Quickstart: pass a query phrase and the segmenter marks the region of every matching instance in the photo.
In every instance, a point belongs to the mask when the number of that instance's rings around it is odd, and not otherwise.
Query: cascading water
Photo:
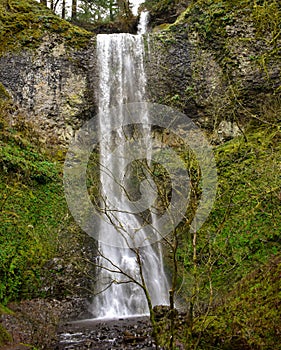
[[[127,195],[125,191],[120,190],[119,178],[126,167],[127,149],[122,146],[118,148],[118,153],[112,151],[115,145],[124,143],[126,138],[132,137],[132,131],[125,128],[119,129],[114,134],[104,138],[100,145],[100,172],[101,192],[103,200],[104,222],[100,226],[100,235],[106,234],[108,245],[101,242],[99,246],[100,254],[99,263],[102,267],[99,271],[99,276],[97,284],[97,292],[101,292],[95,298],[92,313],[98,318],[111,318],[147,314],[149,310],[143,289],[137,283],[141,284],[140,261],[137,261],[135,252],[128,248],[128,238],[135,227],[140,226],[140,219],[126,207]],[[122,104],[145,101],[146,79],[144,68],[144,48],[142,35],[121,34],[97,35],[97,54],[99,66],[100,81],[99,90],[99,121],[101,135],[106,135],[108,131],[114,129],[113,125],[122,125],[123,119]],[[153,305],[162,304],[168,304],[168,284],[164,269],[161,248],[159,244],[145,246],[140,249],[141,268],[150,296]],[[139,127],[139,133],[142,134],[147,152],[147,160],[150,156],[151,147],[149,143],[150,131],[147,127]],[[144,113],[140,117],[140,123],[148,124],[148,114]],[[143,33],[143,27],[146,22],[147,13],[143,18],[139,32]],[[119,106],[116,113],[112,113],[111,107]],[[150,213],[150,222],[154,223],[154,214]],[[147,240],[144,232],[143,241]],[[120,233],[116,235],[116,227]]]
[[[138,26],[138,35],[141,35],[146,33],[147,32],[147,28],[149,20],[149,12],[147,11],[142,11],[140,15],[140,18]]]

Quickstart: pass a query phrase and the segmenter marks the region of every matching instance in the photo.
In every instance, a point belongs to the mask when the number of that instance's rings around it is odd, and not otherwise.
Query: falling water
[[[138,26],[138,35],[146,34],[149,21],[149,12],[147,11],[142,11],[140,15],[140,18]]]
[[[104,220],[99,229],[101,238],[105,235],[108,239],[108,244],[100,243],[99,249],[101,256],[99,260],[100,269],[97,285],[97,295],[94,301],[93,312],[97,318],[106,317],[110,318],[135,315],[148,313],[148,307],[144,292],[137,283],[141,283],[140,272],[140,264],[137,263],[136,254],[128,247],[130,234],[140,223],[140,218],[126,207],[127,193],[120,188],[119,178],[126,167],[127,149],[122,146],[128,138],[133,137],[133,131],[129,128],[119,128],[113,135],[105,136],[100,145],[100,178],[102,186],[101,192],[103,200]],[[144,68],[144,48],[142,35],[120,34],[102,34],[97,36],[97,53],[100,77],[99,90],[99,121],[101,135],[107,135],[108,130],[114,130],[114,125],[122,125],[123,120],[122,105],[127,103],[140,102],[145,100],[146,80]],[[153,305],[162,304],[168,304],[168,283],[165,275],[160,244],[146,245],[140,249],[140,257],[143,274]],[[150,128],[138,126],[138,135],[143,138],[148,160],[151,149],[149,144]],[[140,123],[148,125],[148,114],[144,111],[140,118]],[[111,151],[117,144],[121,144],[117,153]],[[119,106],[116,113],[112,113],[111,106]],[[154,215],[150,212],[150,222],[154,220]],[[146,240],[145,229],[142,241]],[[113,225],[108,225],[109,221]]]

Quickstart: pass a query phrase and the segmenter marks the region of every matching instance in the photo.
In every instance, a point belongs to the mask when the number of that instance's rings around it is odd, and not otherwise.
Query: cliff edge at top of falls
[[[275,1],[270,1],[261,5],[255,5],[250,1],[234,4],[230,1],[215,3],[211,1],[177,1],[174,7],[165,6],[165,0],[144,4],[151,12],[151,24],[150,33],[146,41],[146,71],[148,83],[148,99],[153,102],[165,104],[181,110],[211,132],[214,143],[226,140],[240,133],[246,125],[262,118],[264,109],[280,100],[280,5]],[[95,35],[71,24],[63,20],[41,5],[31,0],[22,2],[13,0],[8,2],[1,0],[2,14],[0,20],[2,24],[1,33],[0,81],[21,110],[25,111],[28,118],[41,132],[43,142],[57,142],[66,145],[83,121],[95,116],[97,103],[97,76],[95,42]],[[174,23],[162,23],[166,20]]]

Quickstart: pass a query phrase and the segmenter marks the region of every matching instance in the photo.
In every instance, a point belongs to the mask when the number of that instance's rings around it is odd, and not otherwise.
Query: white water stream
[[[100,238],[106,235],[108,244],[100,243],[99,247],[101,254],[98,264],[103,266],[98,272],[97,292],[104,291],[95,297],[92,312],[98,318],[111,318],[147,314],[148,308],[144,292],[138,283],[142,283],[140,276],[140,263],[137,262],[136,255],[128,246],[132,235],[141,224],[140,219],[127,205],[128,195],[119,182],[126,167],[126,161],[129,157],[127,148],[122,146],[128,139],[133,138],[133,131],[128,128],[118,128],[114,134],[111,133],[109,137],[105,136],[100,145],[100,177],[102,188],[103,207],[105,223],[100,225]],[[120,34],[102,34],[97,36],[97,51],[99,74],[99,123],[101,135],[107,135],[109,130],[114,130],[116,125],[122,125],[123,121],[122,104],[145,101],[146,79],[144,68],[144,47],[142,35]],[[169,287],[164,270],[162,253],[160,243],[140,248],[141,268],[153,305],[168,304],[168,291]],[[149,159],[151,150],[150,141],[150,130],[147,126],[149,115],[144,112],[140,117],[140,123],[145,123],[146,127],[138,126],[138,133],[143,139],[147,159]],[[139,33],[144,33],[147,22],[147,13],[142,15],[139,27]],[[117,113],[112,113],[110,107],[119,106]],[[142,240],[146,241],[145,230],[142,230]],[[149,212],[150,220],[153,224],[154,214]],[[116,144],[120,145],[118,151],[112,152]],[[108,225],[109,221],[112,225]]]

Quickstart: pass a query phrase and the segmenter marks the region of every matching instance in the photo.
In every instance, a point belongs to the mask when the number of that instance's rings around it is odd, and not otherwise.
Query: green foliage
[[[121,10],[121,1],[109,0],[94,0],[96,1],[88,0],[82,0],[80,4],[80,10],[78,13],[78,19],[84,21],[92,23],[96,21],[101,21],[114,20],[118,14]]]
[[[276,349],[281,315],[277,311],[280,297],[277,277],[280,273],[281,234],[280,230],[281,214],[280,206],[281,196],[281,183],[280,172],[281,150],[280,144],[281,138],[280,125],[275,119],[275,124],[249,128],[244,137],[238,137],[216,148],[215,152],[219,179],[217,198],[213,209],[209,218],[197,235],[196,253],[197,257],[194,263],[193,236],[183,228],[180,245],[177,254],[181,279],[179,281],[181,298],[185,299],[187,304],[194,303],[194,318],[192,324],[187,326],[179,332],[187,332],[181,341],[188,343],[187,348],[193,349],[199,341],[201,349],[210,349],[217,345],[219,349],[249,348]],[[221,304],[224,299],[223,306],[216,309],[214,305]]]
[[[215,316],[210,316],[210,324],[207,330],[209,334],[208,345],[206,349],[211,348],[212,344],[216,343],[221,349],[246,348],[253,349],[279,349],[280,325],[280,309],[281,305],[280,298],[280,286],[281,264],[280,256],[277,258],[273,258],[267,263],[263,265],[238,283],[221,306],[217,308]]]
[[[40,284],[40,270],[45,262],[52,257],[56,250],[57,246],[56,230],[59,226],[65,209],[62,199],[63,194],[59,183],[55,183],[29,186],[20,181],[11,182],[11,180],[1,176],[1,210],[0,214],[1,220],[1,231],[0,244],[1,248],[0,259],[0,272],[1,276],[0,291],[0,299],[5,303],[10,300],[22,298],[28,298],[37,295]]]
[[[61,19],[50,10],[36,1],[30,0],[0,0],[0,38],[1,44],[0,55],[7,51],[18,50],[22,48],[33,48],[39,45],[43,36],[47,34],[54,33],[60,34],[70,46],[80,47],[84,45],[89,41],[91,34],[82,29],[79,28],[72,25],[66,21]]]
[[[11,127],[8,122],[12,106],[10,102],[0,102],[2,106],[0,119],[2,127],[0,131],[0,167],[1,171],[0,178],[0,219],[1,223],[0,238],[0,301],[4,303],[22,298],[37,296],[41,281],[40,276],[41,270],[45,262],[55,254],[57,247],[57,231],[66,212],[66,205],[63,198],[63,192],[59,166],[50,159],[45,152],[38,151],[41,145],[31,143],[28,137],[32,132],[28,126],[24,127],[19,115],[19,123]]]
[[[79,26],[95,33],[124,33],[122,32],[136,33],[137,29],[137,18],[133,15],[130,1],[126,0],[100,0],[96,1],[88,0],[82,0],[80,4],[76,22]]]

